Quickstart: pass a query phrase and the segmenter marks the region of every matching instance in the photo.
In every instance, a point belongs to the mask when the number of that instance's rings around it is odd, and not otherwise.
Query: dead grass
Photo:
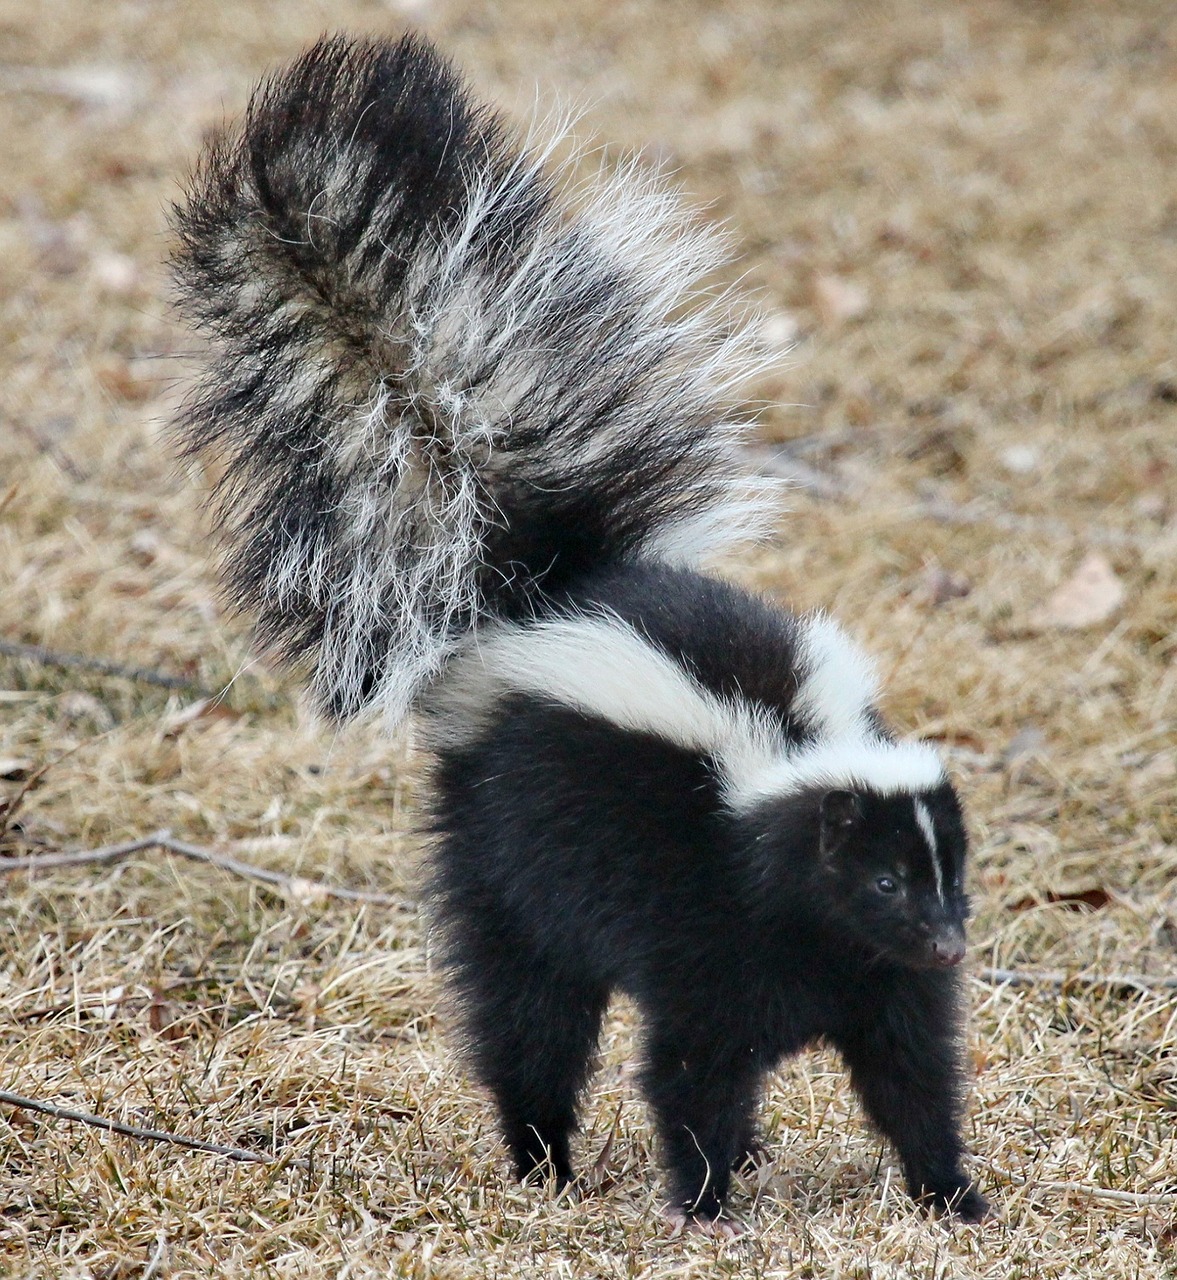
[[[210,122],[240,107],[255,75],[328,27],[391,30],[413,11],[495,98],[522,109],[558,94],[591,104],[586,123],[608,148],[678,165],[685,186],[734,227],[742,275],[761,292],[771,341],[799,338],[788,368],[764,382],[765,436],[822,472],[834,497],[797,490],[777,541],[733,569],[800,606],[829,605],[883,658],[896,722],[945,742],[968,798],[976,842],[973,966],[1170,975],[1177,971],[1174,787],[1177,776],[1177,369],[1172,344],[1177,325],[1177,25],[1170,3],[920,3],[548,4],[537,1],[158,5],[126,0],[0,0],[0,635],[230,685],[223,714],[176,721],[183,698],[134,682],[0,658],[0,787],[11,796],[28,770],[51,762],[2,854],[120,842],[161,827],[289,873],[413,898],[418,865],[412,756],[361,728],[335,738],[309,724],[289,686],[249,659],[245,629],[218,612],[198,507],[200,474],[179,474],[159,436],[191,341],[167,315],[162,208]],[[1177,1002],[1174,993],[973,984],[971,1141],[1003,1219],[981,1230],[947,1230],[913,1215],[832,1058],[809,1056],[775,1076],[763,1113],[775,1161],[736,1203],[756,1230],[733,1245],[664,1238],[646,1120],[629,1078],[633,1017],[617,1008],[585,1115],[584,1164],[592,1165],[621,1116],[600,1193],[575,1204],[513,1186],[486,1106],[449,1053],[423,926],[415,912],[286,898],[218,871],[147,852],[117,866],[0,881],[0,1087],[132,1122],[312,1161],[312,1170],[237,1165],[8,1110],[0,1116],[0,1272],[13,1275],[348,1276],[1152,1277],[1177,1275]],[[1105,620],[1074,632],[1043,624],[1036,611],[1094,547],[1105,553],[1126,594]],[[1047,896],[1096,887],[1111,895],[1102,909],[1075,911]]]

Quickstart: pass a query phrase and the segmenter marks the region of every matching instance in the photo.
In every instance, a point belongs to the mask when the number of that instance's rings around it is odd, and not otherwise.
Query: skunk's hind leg
[[[548,1172],[561,1187],[573,1178],[568,1141],[576,1126],[576,1107],[598,1039],[609,991],[563,974],[517,936],[484,925],[471,932],[467,920],[461,960],[455,975],[474,1072],[496,1099],[504,1136],[520,1179]]]

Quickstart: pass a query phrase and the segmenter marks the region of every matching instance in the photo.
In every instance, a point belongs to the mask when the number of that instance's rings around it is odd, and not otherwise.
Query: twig
[[[1156,977],[1138,974],[1096,974],[1068,973],[1062,970],[1028,971],[989,967],[974,974],[978,979],[997,985],[1006,985],[1015,987],[1046,986],[1062,989],[1074,987],[1083,988],[1128,988],[1146,992],[1177,989],[1177,977]]]
[[[1142,1208],[1155,1207],[1177,1207],[1177,1192],[1135,1193],[1068,1181],[1042,1180],[1033,1176],[1009,1170],[989,1160],[981,1159],[981,1163],[996,1175],[1016,1184],[1045,1191],[1078,1193],[1091,1198],[1097,1198]]]
[[[191,860],[207,864],[234,874],[278,887],[297,901],[308,902],[325,897],[394,908],[411,909],[411,904],[396,896],[332,885],[284,873],[243,861],[234,857],[175,839],[168,830],[164,829],[135,840],[99,848],[0,860],[0,875],[92,865],[106,865],[117,862],[143,850],[157,848]]]
[[[1089,526],[1078,529],[1059,519],[1030,516],[1009,512],[992,510],[975,503],[959,505],[937,498],[917,503],[912,512],[914,516],[927,518],[943,523],[962,526],[985,525],[1008,532],[1029,533],[1042,536],[1120,548],[1142,549],[1154,545],[1158,538],[1143,536],[1129,531]]]
[[[861,445],[869,439],[871,444],[878,445],[878,439],[858,426],[838,429],[830,429],[804,435],[791,437],[784,441],[771,443],[771,447],[788,457],[829,454],[853,445]]]
[[[740,451],[744,463],[761,474],[784,480],[806,490],[820,498],[833,500],[845,498],[848,492],[848,486],[838,478],[822,471],[791,455],[786,447],[769,444],[759,444],[743,447]]]
[[[620,1121],[623,1105],[619,1103],[608,1135],[599,1155],[593,1166],[590,1181],[592,1185],[599,1187],[605,1180],[607,1166],[615,1145],[620,1129]]]
[[[18,421],[14,425],[17,431],[33,444],[39,455],[46,456],[75,484],[84,484],[90,479],[90,475],[75,463],[71,457],[43,432],[24,422]]]
[[[188,678],[170,675],[150,669],[129,666],[86,655],[53,650],[36,645],[31,645],[0,638],[0,655],[60,668],[85,670],[108,676],[122,678],[174,690],[189,691],[207,698],[215,696],[195,681]]]
[[[162,1274],[162,1269],[166,1259],[168,1241],[165,1233],[161,1230],[157,1236],[156,1248],[143,1274],[143,1280],[152,1280],[156,1276]]]
[[[0,1103],[143,1140],[167,1143],[222,1156],[235,1161],[271,1164],[281,1162],[284,1166],[297,1168],[305,1172],[311,1172],[309,1161],[281,1156],[271,1156],[249,1150],[201,1140],[163,1130],[144,1128],[92,1114],[77,1111],[29,1098],[4,1090],[0,1090]]]

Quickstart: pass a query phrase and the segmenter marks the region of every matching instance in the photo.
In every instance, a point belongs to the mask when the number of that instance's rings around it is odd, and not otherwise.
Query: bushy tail
[[[533,610],[541,595],[593,567],[634,555],[690,561],[718,542],[747,534],[749,519],[762,509],[733,457],[743,427],[724,413],[757,356],[745,333],[698,283],[722,258],[716,238],[690,222],[673,196],[629,169],[559,194],[544,150],[518,143],[495,115],[470,100],[453,70],[426,42],[408,36],[396,43],[328,38],[258,89],[241,126],[209,144],[175,220],[180,242],[173,261],[184,311],[213,338],[213,354],[181,420],[187,449],[218,447],[226,462],[216,501],[226,545],[226,578],[234,601],[257,616],[262,641],[309,670],[318,703],[339,717],[373,706],[398,720],[463,636],[484,618]]]

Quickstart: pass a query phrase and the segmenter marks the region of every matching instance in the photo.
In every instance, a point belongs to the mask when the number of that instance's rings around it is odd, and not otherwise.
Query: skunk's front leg
[[[758,1066],[731,1046],[698,1037],[699,1028],[659,1027],[650,1032],[642,1080],[645,1094],[655,1114],[669,1175],[672,1220],[707,1224],[721,1216],[729,1187],[732,1168],[744,1153],[761,1074]]]
[[[969,1222],[980,1222],[990,1214],[990,1206],[961,1167],[962,1146],[959,1134],[959,1114],[964,1072],[960,1061],[955,974],[914,972],[874,1005],[851,1032],[833,1037],[851,1072],[851,1080],[875,1126],[893,1143],[900,1157],[910,1193],[918,1203]]]

